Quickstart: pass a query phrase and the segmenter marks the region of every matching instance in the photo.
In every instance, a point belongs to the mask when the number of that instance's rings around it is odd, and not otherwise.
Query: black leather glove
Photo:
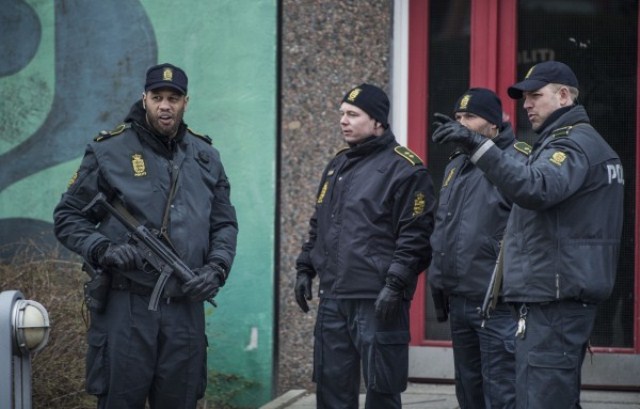
[[[184,294],[189,297],[192,302],[201,302],[215,297],[225,282],[226,276],[223,268],[217,264],[213,263],[209,263],[202,267],[192,270],[197,276],[183,284],[181,288]]]
[[[298,271],[297,273],[294,291],[295,291],[295,298],[297,303],[303,312],[307,313],[309,311],[309,307],[307,301],[312,299],[312,278],[310,274],[306,272],[302,271]]]
[[[434,116],[435,120],[434,125],[436,128],[432,136],[432,140],[438,144],[453,143],[460,147],[468,154],[473,153],[477,148],[489,139],[479,133],[469,129],[458,122],[443,114],[439,113],[435,113]]]
[[[123,271],[129,271],[138,269],[142,269],[143,261],[141,256],[135,247],[129,244],[115,244],[111,243],[107,247],[102,246],[97,249],[98,254],[94,257],[101,266],[107,269],[113,267]]]
[[[400,279],[393,275],[387,275],[386,284],[380,292],[375,302],[375,312],[377,318],[385,322],[390,322],[397,318],[403,304],[403,293],[405,286],[403,282]]]
[[[432,298],[433,298],[436,315],[437,322],[444,322],[448,320],[449,308],[449,297],[444,291],[439,289],[434,289],[432,286]]]

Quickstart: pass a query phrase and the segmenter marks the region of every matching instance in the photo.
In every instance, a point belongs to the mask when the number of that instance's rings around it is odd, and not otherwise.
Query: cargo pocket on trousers
[[[399,393],[405,390],[407,385],[408,371],[408,345],[410,338],[409,331],[392,331],[388,332],[375,332],[374,354],[370,371],[370,381],[371,389],[380,393],[386,393],[388,394]]]
[[[207,355],[208,346],[208,339],[206,335],[205,336],[204,347],[204,351],[203,355],[201,380],[198,385],[196,389],[196,395],[197,399],[201,399],[204,397],[208,381]]]
[[[93,395],[105,395],[108,391],[108,375],[107,338],[107,334],[89,330],[87,337],[88,348],[86,358],[86,381],[85,388],[87,393]]]
[[[574,400],[578,393],[576,381],[577,377],[577,372],[580,368],[578,355],[570,354],[559,352],[539,352],[531,351],[528,355],[528,364],[527,385],[529,385],[527,398],[529,402],[541,403],[542,400],[547,400],[549,405],[553,404],[553,407],[573,407],[575,404]],[[544,391],[543,395],[533,395],[537,392]]]

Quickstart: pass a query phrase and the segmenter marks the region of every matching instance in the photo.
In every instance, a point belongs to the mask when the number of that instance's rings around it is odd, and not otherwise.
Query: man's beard
[[[183,112],[179,112],[175,115],[175,119],[172,126],[168,127],[162,126],[159,119],[159,116],[154,116],[147,114],[147,121],[153,130],[158,134],[165,137],[170,138],[174,137],[176,135],[183,117]]]

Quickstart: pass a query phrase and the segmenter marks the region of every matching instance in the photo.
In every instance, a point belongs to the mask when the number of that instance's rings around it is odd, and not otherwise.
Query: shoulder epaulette
[[[453,160],[455,158],[460,155],[465,154],[464,150],[458,148],[456,149],[455,149],[449,157],[449,161]]]
[[[194,131],[190,128],[188,126],[187,130],[193,135],[201,139],[211,145],[212,144],[212,140],[209,136],[202,134],[198,133]]]
[[[514,143],[514,148],[519,152],[527,156],[531,154],[532,147],[528,144],[525,142],[521,141]]]
[[[409,149],[403,146],[396,146],[394,149],[395,153],[399,155],[404,158],[414,166],[418,165],[422,165],[422,161],[418,155],[413,152]]]
[[[555,138],[560,137],[564,137],[568,136],[573,126],[566,126],[554,130],[551,134],[551,137]]]
[[[108,131],[104,130],[99,133],[99,135],[94,138],[94,141],[99,142],[121,134],[127,129],[131,127],[131,123],[121,123],[121,124],[117,126],[117,127],[110,131]]]
[[[336,157],[342,153],[349,149],[349,147],[344,147],[340,149],[339,149],[334,156],[336,156]]]

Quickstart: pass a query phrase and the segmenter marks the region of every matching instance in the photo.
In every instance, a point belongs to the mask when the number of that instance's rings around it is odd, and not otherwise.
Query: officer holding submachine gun
[[[86,391],[97,397],[99,409],[144,409],[146,403],[153,409],[193,409],[204,393],[207,382],[204,300],[212,301],[226,281],[235,255],[238,228],[235,211],[230,201],[230,185],[218,152],[211,144],[211,138],[192,131],[182,120],[189,101],[185,71],[171,64],[161,64],[148,68],[142,98],[133,104],[124,122],[112,131],[101,133],[87,146],[84,157],[54,213],[55,234],[62,244],[83,257],[86,271],[93,277],[86,285],[86,300],[91,313],[88,341]]]

